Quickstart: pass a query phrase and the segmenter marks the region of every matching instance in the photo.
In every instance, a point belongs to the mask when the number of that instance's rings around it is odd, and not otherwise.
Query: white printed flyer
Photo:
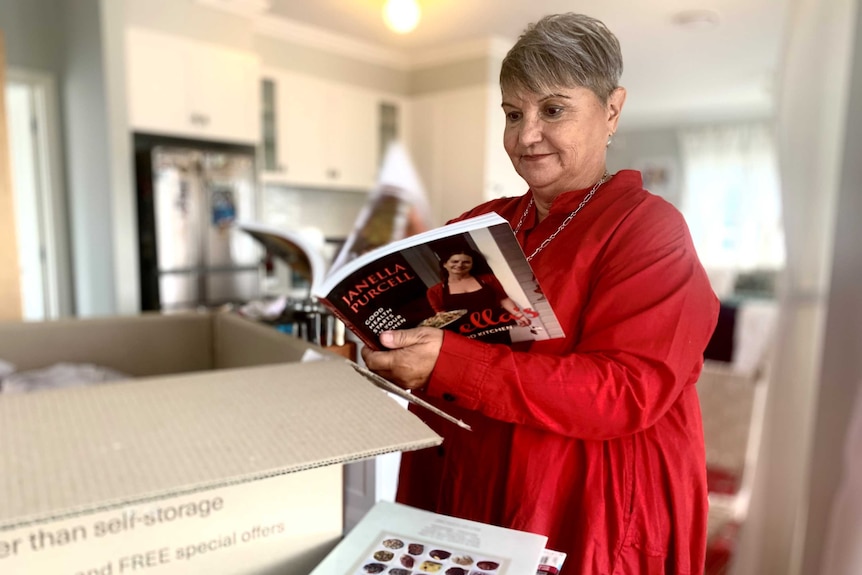
[[[433,574],[446,575],[521,575],[535,572],[543,555],[547,538],[544,536],[446,516],[395,503],[379,502],[368,513],[310,575],[363,575],[383,573],[393,575]]]

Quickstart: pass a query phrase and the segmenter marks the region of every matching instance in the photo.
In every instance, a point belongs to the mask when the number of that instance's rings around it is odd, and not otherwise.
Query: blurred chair
[[[707,349],[721,349],[722,357],[720,361],[705,356],[704,368],[697,384],[703,418],[710,506],[706,575],[717,575],[727,573],[736,544],[738,533],[746,518],[756,473],[766,400],[770,354],[777,316],[777,304],[771,300],[741,301],[722,308],[719,322],[731,322],[731,352],[727,354],[727,345],[711,346]],[[728,326],[718,325],[715,337],[727,337]]]

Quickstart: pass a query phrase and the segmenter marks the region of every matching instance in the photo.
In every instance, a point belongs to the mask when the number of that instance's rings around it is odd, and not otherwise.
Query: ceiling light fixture
[[[405,34],[415,29],[418,24],[420,17],[420,8],[417,0],[387,0],[383,8],[383,19],[387,26],[396,33]]]

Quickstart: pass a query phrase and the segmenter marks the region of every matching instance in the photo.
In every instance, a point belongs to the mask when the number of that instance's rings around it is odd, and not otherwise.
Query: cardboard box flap
[[[0,359],[10,362],[20,371],[42,368],[59,362],[78,363],[91,363],[117,370],[135,377],[172,374],[213,369],[215,365],[213,339],[215,322],[223,319],[220,315],[189,313],[166,315],[151,313],[138,316],[111,318],[66,319],[41,322],[0,322]]]
[[[301,364],[284,364],[186,375],[149,378],[127,382],[0,397],[0,530],[165,497],[343,462],[358,460],[387,452],[418,449],[439,444],[442,439],[400,405],[339,361],[323,361]]]

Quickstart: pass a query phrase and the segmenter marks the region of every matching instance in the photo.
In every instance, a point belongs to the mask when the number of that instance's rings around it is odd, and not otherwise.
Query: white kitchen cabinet
[[[134,131],[200,139],[256,144],[260,136],[259,62],[256,56],[247,52],[144,29],[130,28],[126,33],[127,56],[127,80],[130,125]]]
[[[501,106],[501,96],[499,86],[495,84],[486,91],[487,121],[485,151],[486,155],[485,172],[485,200],[501,197],[519,196],[525,193],[529,186],[518,174],[514,168],[503,144],[503,135],[505,127],[505,115]]]
[[[327,171],[325,120],[327,109],[324,83],[316,79],[287,73],[277,75],[274,79],[275,92],[276,156],[278,163],[275,172],[289,182],[302,186],[315,186],[323,184],[327,181]]]
[[[503,148],[504,115],[500,107],[499,87],[489,84],[452,90],[435,92],[418,97],[412,102],[410,114],[412,127],[410,144],[417,168],[426,188],[434,224],[438,225],[489,199],[523,194],[527,189],[526,183],[517,175]]]
[[[372,92],[345,85],[330,85],[327,91],[328,99],[326,119],[327,125],[327,153],[332,162],[328,167],[328,174],[346,186],[353,186],[368,190],[374,185],[377,174],[379,151],[379,118],[378,99]]]
[[[303,187],[368,191],[374,186],[380,159],[380,104],[382,96],[372,91],[349,85],[282,70],[266,70],[264,80],[270,83],[272,102],[267,120],[274,123],[275,129],[266,143],[263,181]]]

